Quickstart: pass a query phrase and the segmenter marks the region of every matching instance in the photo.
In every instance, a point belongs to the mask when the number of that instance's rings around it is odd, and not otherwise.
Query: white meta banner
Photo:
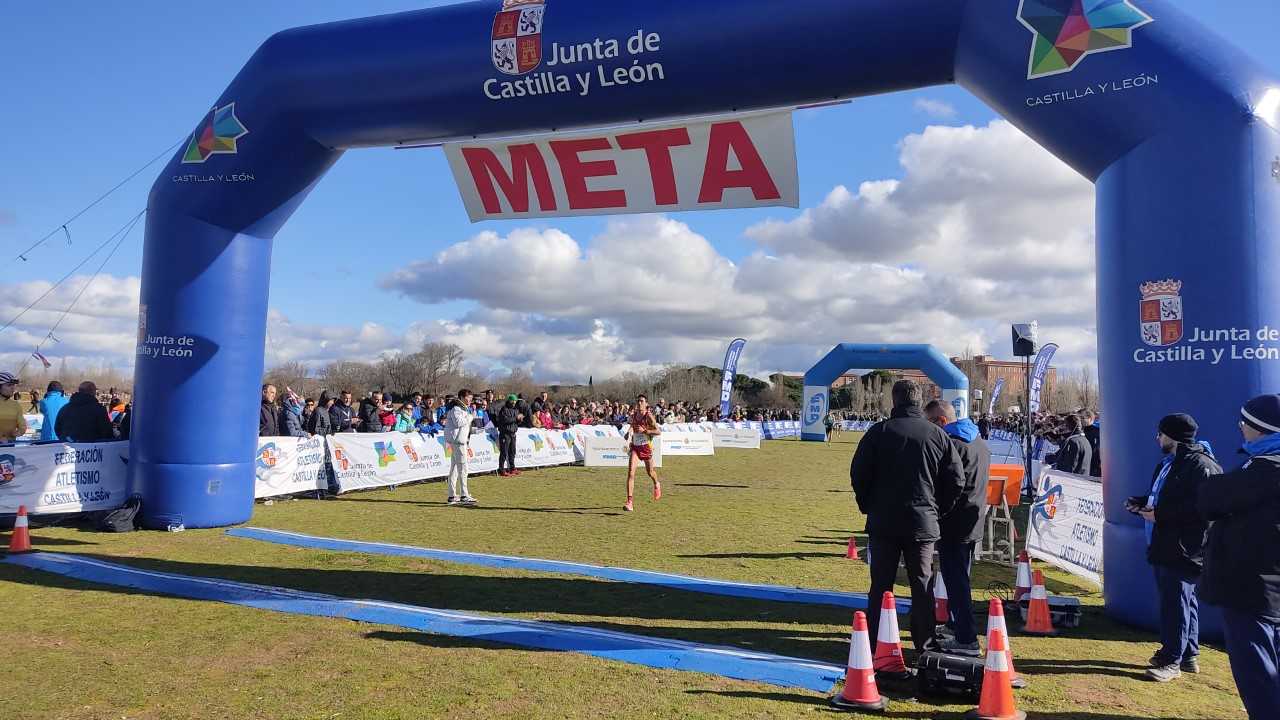
[[[805,386],[803,390],[802,421],[802,432],[811,435],[826,435],[825,422],[828,413],[829,403],[829,387],[823,386]]]
[[[584,467],[628,467],[630,455],[629,441],[620,435],[602,437],[593,435],[586,437]],[[659,436],[652,439],[652,460],[655,467],[663,467],[663,440]],[[642,465],[641,461],[637,461],[638,465]]]
[[[72,513],[113,509],[123,505],[126,498],[126,471],[128,452],[128,442],[57,444],[0,448],[0,513],[15,514],[19,506],[25,506],[28,512],[34,514]]]
[[[715,448],[759,449],[761,445],[761,430],[752,428],[723,428],[718,427],[711,432],[714,446]]]
[[[1035,500],[1030,509],[1029,516],[1026,549],[1031,556],[1044,560],[1071,573],[1100,585],[1103,565],[1103,531],[1104,523],[1103,486],[1098,480],[1047,469],[1041,472]]]
[[[255,465],[255,499],[259,499],[327,489],[326,450],[324,438],[319,436],[312,438],[284,437],[264,437],[259,439]]]
[[[498,142],[446,144],[444,149],[465,206],[472,221],[683,211],[775,206],[799,207],[799,187],[793,123],[790,110],[683,122],[511,139]]]
[[[673,456],[701,456],[714,455],[714,447],[712,431],[693,424],[664,424],[662,428],[662,454]]]
[[[576,425],[569,431],[574,441],[573,450],[577,461],[581,462],[585,461],[585,454],[589,438],[622,438],[621,434],[616,427],[609,425]]]

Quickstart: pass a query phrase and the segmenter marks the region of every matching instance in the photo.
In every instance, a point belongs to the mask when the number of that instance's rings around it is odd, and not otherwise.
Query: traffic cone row
[[[28,519],[25,506],[19,506],[14,525],[13,532],[8,552],[12,554],[28,552],[32,550],[30,540]]]
[[[1025,720],[1026,713],[1018,710],[1014,701],[1011,682],[1012,672],[1005,633],[998,628],[993,628],[989,637],[989,645],[986,655],[984,676],[978,708],[967,713],[965,717],[971,720]]]
[[[1002,601],[997,598],[990,600],[987,632],[988,648],[990,648],[992,633],[997,630],[1001,632],[1005,639],[1011,686],[1018,689],[1025,688],[1028,684],[1017,672],[1015,667],[1011,641],[1005,618]]]
[[[1057,633],[1052,624],[1051,612],[1049,606],[1047,593],[1044,583],[1043,573],[1037,569],[1033,574],[1033,580],[1027,617],[1023,630],[1025,634],[1048,636],[1056,635]]]
[[[934,574],[933,592],[934,602],[935,622],[940,625],[945,624],[949,621],[949,612],[947,591],[941,571]]]
[[[876,681],[865,612],[856,611],[854,617],[845,684],[843,691],[831,700],[835,707],[848,709],[881,711],[887,707],[888,701],[880,695]]]

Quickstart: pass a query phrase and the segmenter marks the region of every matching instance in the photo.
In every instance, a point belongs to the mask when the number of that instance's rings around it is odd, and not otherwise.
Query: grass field
[[[0,563],[0,636],[9,658],[0,679],[0,705],[6,718],[782,718],[828,716],[826,696],[693,673],[652,669],[568,653],[539,652],[334,619],[299,617],[222,604],[175,599],[92,585]],[[848,535],[864,526],[849,494],[847,470],[853,443],[815,444],[777,441],[758,451],[724,451],[712,458],[668,458],[662,502],[653,504],[640,481],[635,514],[621,514],[622,478],[620,471],[571,467],[528,472],[518,478],[480,477],[471,482],[480,508],[449,508],[440,483],[350,495],[337,500],[280,502],[257,507],[251,525],[326,536],[587,562],[756,582],[865,592],[868,568],[843,557]],[[221,530],[107,535],[64,527],[36,530],[36,549],[83,554],[139,567],[486,614],[539,619],[741,647],[843,664],[847,655],[849,614],[838,609],[735,599],[576,577],[488,569],[420,560],[291,548],[224,536]],[[1048,572],[1050,593],[1080,595],[1087,607],[1082,627],[1053,639],[1013,638],[1018,668],[1032,684],[1016,696],[1031,717],[1082,720],[1244,718],[1223,653],[1206,647],[1202,674],[1161,686],[1140,679],[1155,638],[1112,623],[1100,613],[1101,596],[1062,573]],[[887,718],[959,718],[972,704],[895,700]],[[1011,580],[1011,570],[980,565],[975,568],[975,588]]]

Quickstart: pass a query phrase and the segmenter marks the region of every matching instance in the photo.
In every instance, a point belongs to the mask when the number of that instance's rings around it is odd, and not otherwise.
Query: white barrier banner
[[[440,435],[438,439],[419,433],[378,433],[362,434],[345,433],[327,436],[328,453],[340,493],[361,489],[383,487],[447,476],[451,449],[447,451]]]
[[[573,450],[574,434],[567,430],[522,429],[517,433],[516,456],[516,468],[530,468],[576,463],[576,457]]]
[[[629,441],[620,436],[616,437],[587,437],[584,465],[588,467],[628,467],[629,461]],[[655,467],[662,467],[662,442],[660,437],[653,440],[653,462]]]
[[[676,456],[701,456],[714,455],[714,446],[712,432],[687,424],[668,424],[662,426],[662,452],[667,455]]]
[[[759,430],[753,429],[733,429],[717,428],[713,433],[713,443],[715,448],[759,449],[761,442],[761,434]]]
[[[16,513],[19,505],[25,505],[30,514],[70,513],[114,509],[122,505],[126,498],[126,470],[128,451],[128,442],[55,444],[0,448],[0,513]]]
[[[791,111],[777,111],[711,119],[531,137],[496,142],[446,144],[444,150],[471,221],[500,219],[643,213],[773,206],[799,207],[798,176]],[[629,68],[632,73],[646,71],[639,65]]]
[[[1047,469],[1041,472],[1035,501],[1030,508],[1026,548],[1030,555],[1100,585],[1103,562],[1103,529],[1105,518],[1103,508],[1103,485],[1094,479]]]
[[[326,453],[324,438],[266,437],[259,439],[255,465],[255,498],[259,499],[327,489],[327,475],[325,471]]]
[[[601,438],[622,437],[617,428],[611,425],[575,425],[570,432],[574,442],[573,448],[577,461],[584,461],[587,444],[590,438]]]

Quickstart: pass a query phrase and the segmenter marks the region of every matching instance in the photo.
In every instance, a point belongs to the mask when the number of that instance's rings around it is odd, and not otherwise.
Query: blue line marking
[[[290,614],[340,618],[521,647],[573,652],[656,668],[708,673],[730,678],[827,693],[844,674],[846,669],[830,664],[730,648],[538,621],[492,617],[372,600],[357,600],[276,587],[151,571],[69,555],[39,552],[5,557],[6,563],[100,584],[126,587],[170,596],[227,603]]]
[[[319,537],[279,530],[246,527],[227,530],[227,535],[285,545],[327,550],[422,558],[455,563],[496,568],[556,573],[659,586],[691,592],[780,602],[834,606],[854,610],[868,608],[866,594],[762,584],[742,583],[651,571],[608,567],[571,562],[415,547],[388,543],[379,543]],[[897,605],[898,614],[910,613],[910,600],[898,599]]]

